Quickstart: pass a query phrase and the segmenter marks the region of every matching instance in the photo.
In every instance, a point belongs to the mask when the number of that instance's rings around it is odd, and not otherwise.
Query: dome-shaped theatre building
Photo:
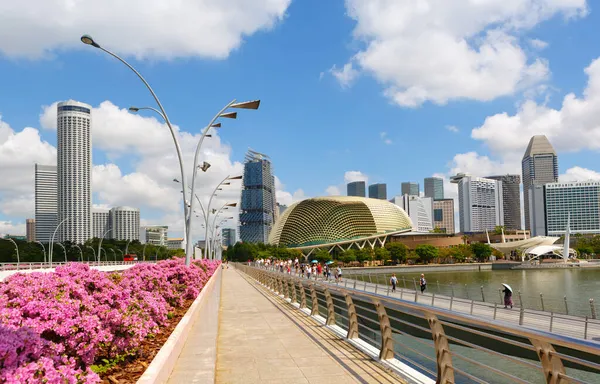
[[[351,196],[330,196],[311,198],[295,203],[286,209],[274,225],[269,236],[269,243],[305,251],[317,248],[330,249],[336,247],[346,250],[355,245],[361,248],[365,246],[373,247],[377,244],[383,246],[388,236],[411,231],[413,225],[410,218],[402,208],[385,200]]]

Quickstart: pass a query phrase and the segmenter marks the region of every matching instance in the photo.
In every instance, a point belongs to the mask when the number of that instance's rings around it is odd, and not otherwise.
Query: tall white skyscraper
[[[58,224],[67,219],[59,230],[59,241],[69,241],[80,244],[92,237],[92,227],[91,202],[92,198],[91,183],[92,152],[91,131],[91,105],[71,100],[57,104],[57,170],[58,192]]]
[[[412,195],[404,194],[405,195],[393,197],[390,201],[403,209],[409,216],[413,224],[412,230],[418,232],[428,232],[433,230],[433,198],[421,197]]]
[[[103,238],[106,233],[106,238],[111,238],[112,236],[109,230],[111,228],[110,211],[109,209],[92,209],[92,237],[99,238]]]
[[[503,202],[502,198],[503,194],[501,181],[471,176],[463,173],[459,173],[451,178],[451,182],[458,184],[460,230],[464,233],[481,232],[494,230],[495,226],[499,226],[504,225]]]
[[[112,223],[111,228],[112,228],[111,235],[109,237],[118,240],[139,240],[140,236],[139,234],[140,228],[140,211],[136,208],[122,206],[111,208],[110,215]]]
[[[37,164],[35,164],[35,236],[36,240],[45,243],[49,242],[57,224],[57,167]]]

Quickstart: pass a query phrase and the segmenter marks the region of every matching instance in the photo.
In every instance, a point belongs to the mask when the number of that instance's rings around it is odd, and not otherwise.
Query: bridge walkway
[[[403,380],[369,357],[326,329],[310,317],[294,308],[283,299],[267,292],[265,288],[246,278],[233,268],[224,270],[220,309],[219,328],[217,347],[217,364],[216,383],[223,383],[402,383]]]

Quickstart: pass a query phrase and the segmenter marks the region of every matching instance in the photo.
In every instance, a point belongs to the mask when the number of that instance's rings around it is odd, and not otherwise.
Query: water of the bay
[[[482,301],[484,297],[486,302],[499,302],[502,283],[508,284],[513,288],[515,305],[519,305],[519,291],[525,308],[542,309],[542,302],[544,310],[583,316],[591,316],[591,310],[589,299],[600,300],[600,268],[575,268],[573,269],[538,269],[516,270],[472,271],[433,272],[424,271],[427,282],[427,291],[431,292]],[[400,281],[398,286],[413,289],[416,281],[417,285],[421,272],[415,268],[415,272],[403,270],[397,270],[396,275]],[[390,272],[383,274],[370,274],[372,282],[388,283]],[[368,275],[364,275],[366,280],[370,280]],[[565,306],[565,296],[568,300]]]

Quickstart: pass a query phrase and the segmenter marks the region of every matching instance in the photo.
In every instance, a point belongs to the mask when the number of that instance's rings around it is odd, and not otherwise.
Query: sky
[[[447,180],[458,172],[469,172],[477,176],[521,172],[520,161],[531,135],[546,134],[558,153],[561,181],[599,179],[600,119],[600,12],[590,0],[252,0],[183,0],[168,3],[158,0],[103,1],[31,0],[28,8],[8,0],[0,1],[0,233],[25,234],[25,219],[34,217],[34,163],[56,165],[56,102],[72,99],[92,105],[93,178],[93,204],[98,207],[125,205],[141,208],[142,224],[170,225],[170,236],[182,235],[183,221],[180,186],[172,181],[180,176],[173,141],[165,124],[151,112],[129,113],[128,106],[155,106],[154,100],[135,74],[113,57],[80,41],[80,35],[91,34],[100,45],[121,55],[143,74],[158,95],[176,129],[187,170],[191,174],[193,154],[201,132],[217,112],[230,101],[261,100],[260,110],[240,110],[236,120],[221,119],[224,126],[203,142],[200,160],[211,163],[211,168],[198,176],[197,191],[204,203],[222,178],[242,174],[244,156],[248,148],[270,155],[275,170],[278,202],[287,205],[308,197],[345,194],[345,183],[358,180],[387,183],[388,199],[399,193],[401,181],[418,181],[435,174],[445,178],[445,197],[456,197],[458,188]],[[233,182],[217,195],[213,206],[239,201],[240,182]],[[193,238],[204,237],[198,224]],[[223,226],[236,226],[235,219],[227,221]]]

